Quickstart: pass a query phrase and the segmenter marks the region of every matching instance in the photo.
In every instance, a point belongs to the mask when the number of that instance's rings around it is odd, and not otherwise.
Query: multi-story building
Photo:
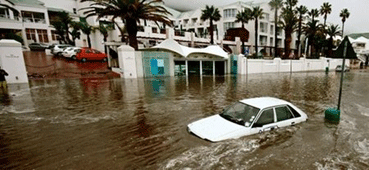
[[[10,10],[0,7],[0,35],[9,32],[17,33],[23,37],[25,47],[32,42],[57,43],[57,36],[54,29],[50,23],[60,11],[66,11],[77,21],[84,17],[83,11],[80,8],[88,7],[91,3],[81,3],[76,0],[65,0],[61,1],[49,0],[11,0],[15,5],[10,4],[3,0],[0,0],[0,3],[7,4],[18,10],[21,14],[17,15]],[[137,37],[140,43],[140,47],[148,47],[156,44],[162,41],[168,37],[168,29],[173,34],[173,38],[184,45],[195,45],[199,46],[208,44],[210,36],[208,30],[209,24],[209,20],[204,21],[200,19],[203,7],[192,11],[182,12],[177,11],[168,7],[164,7],[173,14],[169,17],[172,21],[174,28],[169,28],[164,25],[149,21],[141,21]],[[214,33],[215,43],[228,46],[230,49],[235,50],[236,43],[233,41],[224,40],[227,29],[241,27],[241,23],[235,23],[237,13],[246,8],[251,8],[255,6],[260,6],[264,12],[263,18],[259,19],[258,44],[260,50],[264,50],[267,54],[271,54],[274,43],[274,32],[275,28],[274,17],[274,12],[270,8],[267,2],[262,3],[246,2],[236,2],[223,6],[217,7],[222,17],[219,21],[214,22]],[[255,21],[251,20],[244,26],[250,33],[248,41],[244,43],[250,48],[250,52],[254,52],[253,48],[255,40]],[[92,47],[103,50],[103,36],[97,31],[91,35]],[[118,28],[109,32],[108,41],[114,41],[119,42],[121,38]],[[102,20],[110,22],[108,18],[103,18],[98,21],[95,17],[91,17],[86,20],[91,26],[98,26]],[[284,47],[284,34],[281,29],[278,33],[278,48]],[[87,40],[86,36],[82,34],[81,38],[76,40],[76,46],[87,46]],[[117,25],[123,26],[122,21],[116,20]],[[291,45],[293,50],[295,47],[295,37]]]

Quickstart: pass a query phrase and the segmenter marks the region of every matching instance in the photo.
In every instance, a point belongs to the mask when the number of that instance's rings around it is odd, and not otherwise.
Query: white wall
[[[329,66],[329,70],[335,70],[336,66],[342,64],[342,59],[337,59],[325,58],[323,57],[319,59],[306,59],[302,58],[299,60],[281,60],[280,58],[276,58],[273,60],[250,59],[248,59],[239,54],[238,61],[238,74],[242,74],[265,73],[269,73],[288,72],[292,72],[315,71],[321,71],[325,70],[325,68]],[[345,62],[348,67],[350,64],[350,60],[346,60]]]

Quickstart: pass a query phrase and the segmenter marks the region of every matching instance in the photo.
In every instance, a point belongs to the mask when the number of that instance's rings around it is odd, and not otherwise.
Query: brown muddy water
[[[1,92],[0,123],[0,169],[207,169],[369,169],[369,73],[355,71],[346,74],[343,89],[341,120],[339,124],[332,124],[324,121],[324,110],[337,104],[339,74],[332,72],[328,75],[319,72],[311,73],[277,74],[257,74],[246,77],[242,76],[206,77],[176,77],[141,79],[109,79],[89,78],[83,79],[32,80],[29,85],[10,85],[8,95]],[[272,96],[290,101],[307,113],[309,120],[304,123],[270,132],[217,143],[204,141],[188,133],[185,127],[191,122],[218,113],[226,106],[240,99],[261,96]]]

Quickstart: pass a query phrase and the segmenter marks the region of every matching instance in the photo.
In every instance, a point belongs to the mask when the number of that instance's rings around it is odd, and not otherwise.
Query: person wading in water
[[[1,90],[2,90],[6,91],[7,89],[7,83],[5,77],[6,76],[8,76],[8,73],[0,67],[0,86]]]

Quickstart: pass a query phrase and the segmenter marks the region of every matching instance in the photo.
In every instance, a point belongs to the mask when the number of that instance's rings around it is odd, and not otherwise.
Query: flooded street
[[[0,111],[0,169],[187,169],[282,169],[369,169],[369,73],[356,70],[346,73],[343,88],[341,122],[336,125],[324,121],[324,109],[337,106],[337,100],[340,75],[332,71],[327,75],[322,72],[283,74],[255,74],[248,77],[243,76],[205,77],[173,77],[142,79],[126,79],[91,78],[36,80],[31,80],[29,85],[10,85],[8,94],[0,93],[1,106]],[[261,96],[270,96],[288,100],[306,113],[310,119],[306,122],[290,127],[238,139],[212,143],[200,139],[186,132],[187,124],[202,118],[221,112],[224,107],[241,99]]]

